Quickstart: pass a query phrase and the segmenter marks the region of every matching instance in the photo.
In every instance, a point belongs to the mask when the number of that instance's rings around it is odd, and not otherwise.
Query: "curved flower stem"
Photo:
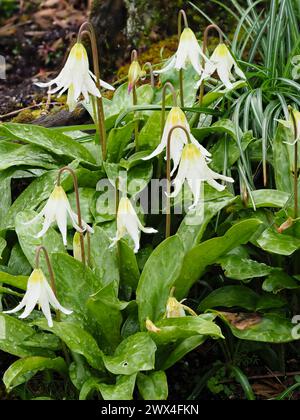
[[[143,65],[142,70],[145,70],[145,68],[149,68],[150,74],[150,78],[151,86],[154,90],[155,86],[155,79],[153,69],[151,62],[147,62]]]
[[[294,219],[298,219],[298,143],[297,139],[299,134],[297,128],[297,122],[294,114],[292,109],[290,113],[292,121],[294,130],[295,141],[294,148]]]
[[[73,179],[74,190],[75,194],[76,201],[76,205],[78,221],[78,225],[81,230],[80,235],[80,236],[81,257],[83,265],[87,264],[86,263],[85,256],[84,239],[82,221],[81,210],[79,193],[77,176],[76,175],[74,171],[70,167],[66,166],[59,170],[57,180],[57,186],[60,186],[61,180],[61,176],[63,172],[69,172],[71,175]],[[90,250],[88,250],[88,255],[90,255]]]
[[[204,56],[205,55],[208,47],[208,38],[209,34],[212,30],[216,30],[218,32],[219,36],[219,42],[223,44],[223,35],[221,30],[220,27],[214,24],[210,24],[205,28],[203,38],[203,44],[202,48]],[[204,80],[203,80],[200,87],[199,104],[199,106],[202,106],[204,94]],[[205,65],[205,60],[206,59],[202,58],[202,65],[203,69]]]
[[[98,50],[97,41],[95,31],[93,26],[90,22],[86,22],[81,25],[78,34],[78,42],[82,41],[83,36],[87,35],[89,38],[92,50],[93,61],[94,73],[96,77],[96,85],[100,92],[101,87],[100,86],[100,70]],[[99,99],[98,96],[96,100],[97,102],[97,115],[98,127],[100,139],[102,150],[102,159],[105,160],[106,158],[106,139],[105,120],[103,104],[101,95]]]
[[[167,189],[166,196],[167,194],[166,211],[166,237],[167,239],[170,235],[171,231],[171,200],[170,196],[171,192],[171,146],[172,135],[175,129],[180,129],[184,131],[187,137],[189,143],[190,141],[190,135],[187,129],[184,127],[180,125],[176,125],[171,128],[168,135],[167,146]]]
[[[189,27],[187,17],[185,11],[182,9],[181,9],[178,14],[178,39],[180,42],[180,38],[182,33],[182,20],[186,29],[187,28]],[[182,68],[179,72],[180,93],[180,99],[181,107],[184,107],[184,91],[183,74],[183,70]]]
[[[176,91],[172,83],[170,82],[166,82],[163,87],[162,92],[162,100],[161,121],[161,138],[162,138],[164,130],[165,123],[166,105],[166,92],[168,88],[171,92],[173,97],[173,106],[177,108],[177,98]],[[158,161],[157,174],[157,178],[159,179],[161,175],[162,167],[162,157],[160,156]]]
[[[139,133],[139,123],[137,120],[135,123],[135,151],[137,152],[139,149],[138,139]],[[133,98],[133,106],[136,106],[138,103],[137,98],[136,83],[134,83],[133,86],[132,90]],[[131,54],[131,63],[134,61],[138,61],[138,55],[137,50],[133,50]],[[133,115],[136,117],[136,114]]]

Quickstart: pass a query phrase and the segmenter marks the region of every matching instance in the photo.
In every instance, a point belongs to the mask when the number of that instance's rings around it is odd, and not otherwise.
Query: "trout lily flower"
[[[53,322],[51,316],[50,305],[55,309],[60,311],[65,314],[68,315],[73,312],[63,307],[58,301],[53,291],[48,282],[41,269],[35,269],[31,274],[28,280],[27,290],[22,300],[19,305],[13,309],[9,311],[3,312],[8,314],[15,313],[19,311],[25,307],[24,312],[18,317],[23,319],[29,316],[37,304],[38,304],[47,320],[49,328],[53,326]]]
[[[173,296],[174,290],[174,288],[173,288],[168,299],[166,307],[166,311],[164,317],[165,318],[170,318],[185,317],[187,312],[193,316],[197,316],[197,315],[192,309],[182,303],[187,299],[185,299],[181,300],[180,302]]]
[[[58,76],[50,82],[44,83],[36,83],[36,85],[43,88],[47,87],[49,88],[48,93],[53,94],[59,92],[60,97],[64,92],[68,90],[67,102],[70,112],[74,110],[81,94],[82,94],[86,102],[89,102],[89,94],[95,97],[101,97],[101,94],[96,85],[96,77],[89,69],[89,62],[86,50],[82,43],[78,42],[72,47],[65,65]],[[115,90],[112,86],[100,79],[100,86],[106,89]],[[58,87],[51,89],[51,88],[54,83]]]
[[[299,141],[300,137],[300,112],[297,110],[291,107],[289,107],[290,114],[289,119],[290,120],[277,120],[282,124],[287,128],[288,128],[293,131],[294,141],[292,142],[283,142],[285,143],[292,146],[296,144]]]
[[[242,71],[238,66],[230,51],[224,43],[220,43],[216,48],[210,58],[206,63],[200,80],[197,85],[198,88],[202,83],[202,82],[208,78],[216,71],[220,79],[227,89],[232,89],[233,85],[231,81],[235,80],[233,76],[231,71],[233,66],[235,72],[237,76],[244,80],[246,79],[245,75]]]
[[[205,181],[214,188],[219,191],[222,191],[226,188],[215,180],[218,179],[232,183],[235,181],[231,178],[217,173],[210,169],[201,151],[192,143],[185,145],[183,151],[177,175],[174,181],[175,190],[169,197],[176,197],[180,191],[186,179],[193,194],[194,202],[190,209],[194,208],[199,202],[201,190],[201,182]]]
[[[134,87],[141,77],[145,75],[145,72],[143,72],[138,61],[137,60],[133,60],[131,64],[129,69],[128,76],[128,93],[130,94]]]
[[[168,138],[169,133],[172,127],[179,125],[184,127],[188,131],[190,138],[191,142],[198,148],[208,161],[211,155],[193,136],[191,132],[189,124],[183,111],[178,107],[173,107],[170,112],[167,118],[164,129],[161,141],[155,150],[148,156],[142,159],[144,160],[148,160],[162,153],[167,146]],[[188,140],[186,134],[182,129],[178,128],[173,130],[170,150],[171,158],[173,162],[173,168],[170,176],[175,172],[179,164],[182,152],[183,149]]]
[[[174,68],[177,70],[186,69],[187,64],[191,63],[195,71],[200,75],[203,70],[200,61],[202,56],[207,62],[207,57],[203,53],[201,48],[193,31],[189,28],[185,28],[182,33],[180,38],[179,45],[177,51],[166,66],[160,70],[153,72],[156,74],[160,74],[165,73]]]
[[[64,245],[67,246],[67,217],[69,214],[73,227],[79,232],[86,231],[86,230],[93,234],[94,230],[86,223],[82,220],[83,229],[80,228],[76,222],[77,218],[77,214],[72,211],[69,201],[66,194],[64,190],[61,186],[55,186],[55,187],[48,200],[45,206],[38,215],[28,222],[24,224],[30,224],[34,223],[42,216],[44,216],[44,220],[42,230],[35,236],[38,238],[42,237],[47,231],[52,224],[56,221],[62,236]]]
[[[137,253],[139,249],[140,245],[140,232],[142,231],[149,234],[158,232],[155,229],[151,228],[144,227],[141,223],[138,217],[130,200],[126,197],[122,197],[119,204],[118,208],[117,217],[117,232],[115,238],[113,238],[110,247],[111,248],[121,239],[127,234],[131,237],[134,243],[134,252]]]

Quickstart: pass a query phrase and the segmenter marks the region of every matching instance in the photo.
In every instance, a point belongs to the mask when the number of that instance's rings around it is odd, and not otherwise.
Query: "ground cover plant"
[[[154,66],[140,61],[137,51],[132,52],[127,81],[113,85],[101,79],[96,37],[92,23],[83,23],[63,65],[52,78],[39,79],[37,85],[54,97],[65,93],[69,112],[84,106],[94,123],[47,128],[40,125],[6,122],[0,123],[0,291],[1,295],[0,340],[2,380],[8,395],[23,399],[48,399],[161,400],[181,398],[237,398],[253,400],[257,398],[295,399],[299,388],[300,288],[299,256],[300,242],[299,188],[300,88],[300,10],[297,0],[231,2],[222,7],[237,22],[233,33],[226,33],[193,1],[185,6],[208,20],[207,28],[195,28],[182,9],[178,14],[178,48],[174,55]],[[187,389],[174,389],[185,359],[191,364]],[[265,381],[263,386],[255,382],[259,377]]]

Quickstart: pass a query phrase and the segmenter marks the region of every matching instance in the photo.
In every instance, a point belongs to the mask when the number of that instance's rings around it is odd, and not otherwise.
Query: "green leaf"
[[[70,137],[54,129],[45,128],[40,126],[29,124],[25,124],[5,123],[1,125],[1,131],[7,136],[12,139],[16,139],[42,147],[50,152],[58,155],[67,156],[71,158],[90,163],[95,164],[95,160],[85,147]]]
[[[148,119],[146,123],[140,132],[139,137],[139,146],[141,150],[148,150],[149,154],[157,147],[160,142],[161,138],[161,112],[153,112]]]
[[[264,291],[271,292],[275,294],[276,294],[282,290],[287,289],[296,289],[300,288],[300,283],[286,273],[281,271],[273,271],[267,278],[263,283],[262,287]]]
[[[180,271],[184,255],[182,243],[179,237],[176,235],[165,240],[152,252],[145,265],[141,275],[136,294],[136,298],[139,310],[139,318],[141,329],[145,329],[145,322],[148,316],[154,322],[161,318],[164,313],[170,291]]]
[[[35,268],[35,256],[36,248],[41,245],[45,246],[49,254],[56,252],[65,252],[65,248],[62,241],[61,235],[54,230],[53,228],[49,228],[46,234],[41,238],[36,238],[36,235],[41,231],[42,227],[42,217],[40,221],[30,224],[25,223],[33,219],[36,215],[36,213],[32,211],[26,211],[18,214],[16,218],[16,230],[21,248],[32,267]],[[47,267],[43,257],[41,259],[41,267],[46,275],[47,272]]]
[[[7,391],[11,391],[15,387],[24,383],[28,381],[38,372],[47,369],[53,370],[59,373],[66,374],[68,370],[65,362],[63,358],[59,357],[53,359],[42,357],[36,357],[28,357],[18,360],[11,365],[6,371],[3,376],[3,381],[6,387]]]
[[[103,365],[102,352],[99,348],[94,338],[86,331],[77,324],[73,322],[53,322],[53,328],[48,327],[46,320],[42,319],[43,320],[36,321],[35,324],[44,330],[52,332],[60,338],[67,346],[71,351],[79,354],[85,357],[88,363],[94,368],[98,370],[102,371],[104,367]]]
[[[295,340],[292,336],[292,330],[295,325],[291,323],[291,321],[279,315],[275,314],[265,314],[258,323],[242,330],[237,328],[228,321],[226,317],[223,314],[219,313],[218,314],[229,327],[233,335],[238,338],[242,340],[246,340],[270,343],[285,343],[290,342]]]
[[[189,337],[182,341],[172,349],[168,349],[168,352],[162,351],[165,355],[162,362],[161,361],[160,367],[162,370],[166,370],[182,359],[185,355],[194,350],[206,341],[207,336],[196,335]]]
[[[19,297],[23,297],[23,295],[17,292],[12,290],[12,289],[7,288],[0,285],[0,294],[8,294],[10,295]]]
[[[8,268],[10,273],[18,275],[20,272],[24,275],[28,275],[30,274],[32,270],[31,266],[28,261],[21,248],[19,243],[16,243],[13,247],[11,251],[10,257],[8,263]]]
[[[249,219],[237,223],[228,230],[224,236],[213,238],[198,245],[189,251],[185,256],[181,272],[175,283],[176,292],[175,293],[179,298],[183,298],[191,287],[204,273],[208,266],[216,263],[220,257],[226,254],[233,249],[240,245],[247,243],[261,224],[261,221],[256,219]]]
[[[107,285],[113,283],[116,291],[118,290],[119,280],[119,274],[118,265],[117,252],[116,248],[110,248],[111,240],[107,233],[100,227],[96,226],[94,229],[94,234],[91,235],[91,267],[93,271],[99,280],[99,286],[98,290]]]
[[[155,344],[148,334],[140,332],[130,336],[121,342],[121,343],[117,348],[113,356],[103,356],[104,363],[107,370],[116,375],[131,375],[140,371],[145,371],[154,369],[156,346]]]
[[[289,256],[290,255],[300,248],[300,239],[294,237],[286,234],[281,234],[277,232],[271,228],[265,230],[262,234],[257,240],[257,244],[265,251],[281,255]]]
[[[133,393],[135,385],[136,378],[136,374],[125,376],[118,376],[114,385],[102,383],[99,379],[93,378],[90,379],[84,384],[80,393],[79,400],[85,400],[92,391],[95,390],[100,392],[104,400],[113,401],[113,400],[120,401],[127,401],[133,399]],[[101,413],[105,415],[105,411],[103,410],[108,410],[108,408],[102,408]]]
[[[58,163],[56,159],[49,153],[45,152],[45,150],[40,147],[33,145],[25,145],[16,147],[14,150],[4,153],[1,151],[2,147],[2,143],[1,142],[0,147],[1,158],[0,167],[1,171],[11,167],[14,167],[22,165],[25,166],[39,167],[47,169],[52,169],[57,167]]]
[[[132,141],[132,134],[135,128],[135,124],[140,120],[134,119],[127,124],[119,128],[113,128],[110,132],[107,141],[107,162],[118,163],[123,156],[126,148]]]
[[[17,288],[21,290],[25,290],[27,289],[27,285],[28,277],[26,276],[14,276],[4,272],[0,272],[0,283],[4,283],[4,284],[12,286]]]
[[[284,142],[293,142],[292,134],[290,129],[285,127],[281,124],[279,124],[274,138],[272,143],[273,151],[274,166],[274,170],[276,185],[277,189],[283,191],[287,193],[292,193],[293,189],[292,164],[288,148],[290,147]]]
[[[140,373],[137,376],[137,384],[139,391],[141,395],[144,400],[167,400],[168,394],[168,384],[166,375],[164,371],[158,371],[154,372],[151,372],[147,375]]]
[[[199,310],[204,311],[217,307],[224,307],[228,308],[237,307],[245,309],[249,311],[259,311],[274,308],[279,308],[285,305],[286,303],[283,299],[267,294],[260,296],[248,287],[235,285],[233,286],[227,286],[219,288],[210,293],[206,298],[202,300],[199,306]]]
[[[218,262],[221,264],[222,268],[225,272],[226,277],[233,279],[242,281],[249,280],[253,278],[263,277],[269,275],[275,268],[270,267],[263,263],[259,263],[255,261],[245,258],[240,258],[239,256],[231,255],[220,258]]]
[[[137,263],[136,256],[133,251],[128,245],[125,240],[121,240],[118,245],[120,273],[121,281],[123,285],[130,288],[135,291],[137,287],[140,276],[140,272]]]
[[[178,228],[177,234],[181,239],[186,253],[188,251],[199,243],[209,223],[215,215],[217,215],[224,207],[228,206],[234,202],[237,199],[225,191],[221,193],[217,193],[217,198],[209,200],[204,202],[203,211],[198,217],[197,214],[197,210],[190,210],[185,217]],[[206,191],[205,196],[206,198]]]
[[[287,193],[283,191],[267,189],[263,189],[265,190],[258,190],[252,191],[252,195],[256,208],[266,207],[283,208],[286,204],[290,197],[290,194]],[[248,205],[249,207],[253,206],[252,202],[250,201]]]
[[[0,237],[0,260],[3,258],[1,257],[3,252],[6,247],[7,244],[4,238]]]
[[[34,356],[40,356],[51,357],[53,353],[49,350],[37,347],[31,347],[28,345],[26,345],[26,341],[33,338],[36,334],[34,330],[28,325],[24,322],[6,314],[0,313],[0,350],[1,350],[15,356],[21,357]]]

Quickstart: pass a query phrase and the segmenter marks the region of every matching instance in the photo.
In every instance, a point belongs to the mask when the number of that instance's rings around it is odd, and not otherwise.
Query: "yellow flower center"
[[[197,159],[201,158],[201,153],[197,146],[191,143],[185,146],[182,153],[182,159],[185,160],[191,161],[194,160],[199,160]]]
[[[29,278],[28,282],[30,282],[32,284],[36,284],[43,281],[44,276],[42,270],[40,269],[34,269]]]
[[[80,61],[87,58],[87,53],[84,46],[80,43],[76,43],[72,48],[72,49],[70,53],[71,54],[78,60]]]
[[[135,84],[138,80],[141,75],[142,71],[138,61],[133,61],[130,66],[128,75],[129,83],[131,84]]]
[[[67,198],[66,194],[64,190],[61,186],[55,186],[55,187],[52,193],[51,194],[50,199],[53,200],[57,201],[60,200],[67,200]]]
[[[228,50],[227,46],[223,43],[220,44],[216,47],[215,54],[222,58],[226,56],[227,54],[228,56]]]
[[[193,31],[189,28],[185,28],[182,33],[181,36],[180,41],[185,42],[189,42],[193,41],[196,37]]]
[[[173,107],[170,112],[169,117],[170,123],[171,121],[172,126],[178,125],[182,125],[185,126],[186,119],[185,116],[184,112],[178,107]]]

